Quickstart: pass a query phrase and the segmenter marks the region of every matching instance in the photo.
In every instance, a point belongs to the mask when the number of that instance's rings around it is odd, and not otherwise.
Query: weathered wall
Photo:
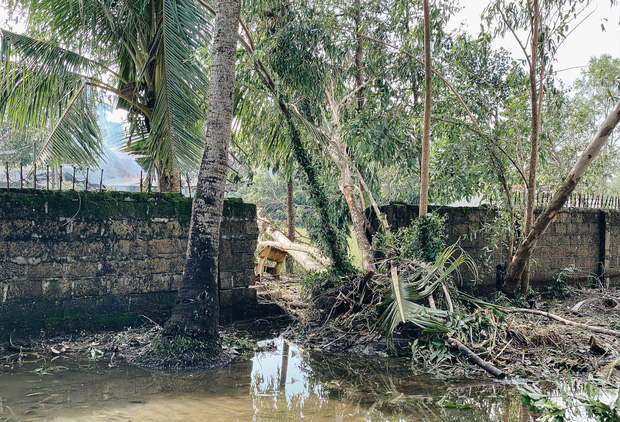
[[[583,209],[568,208],[561,211],[556,221],[550,226],[533,253],[532,284],[536,286],[549,283],[562,269],[573,266],[578,268],[578,274],[582,280],[597,278],[601,281],[612,285],[617,284],[620,274],[620,212],[613,210]],[[506,253],[496,247],[502,239],[491,240],[494,230],[490,227],[495,217],[495,210],[487,207],[472,208],[468,207],[434,207],[430,207],[439,214],[446,217],[447,244],[452,244],[459,240],[459,245],[471,256],[477,265],[483,290],[487,291],[493,288],[496,282],[496,265],[505,263]],[[381,208],[394,228],[408,226],[418,214],[418,207],[404,204],[391,204]],[[471,274],[466,274],[466,278],[471,278]]]
[[[16,327],[41,326],[48,330],[61,325],[80,327],[113,325],[134,322],[136,315],[144,314],[162,320],[171,308],[183,271],[191,209],[191,199],[169,194],[56,192],[46,191],[12,191],[0,193],[0,331],[7,333]],[[254,283],[254,253],[258,232],[254,205],[229,200],[225,202],[221,236],[220,289],[222,317],[228,319],[256,303],[255,290],[247,288]]]

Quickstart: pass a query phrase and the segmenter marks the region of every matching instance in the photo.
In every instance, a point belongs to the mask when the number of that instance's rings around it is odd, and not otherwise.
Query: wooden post
[[[73,175],[72,186],[72,190],[75,190],[75,182],[76,172],[76,168],[77,167],[73,166]]]
[[[150,172],[147,172],[148,183],[147,186],[147,191],[150,195],[151,191],[151,176]]]
[[[182,174],[183,173],[179,172],[179,193],[182,194]]]
[[[188,193],[190,198],[192,197],[192,193],[190,181],[188,172],[187,174],[186,172],[186,178],[188,189]]]
[[[63,176],[62,165],[60,165],[59,168],[59,189],[61,192],[62,188],[63,180]]]
[[[89,173],[89,169],[88,167],[86,171],[85,186],[85,191],[88,191],[88,183]]]
[[[100,183],[100,187],[99,191],[102,192],[103,186],[103,184],[102,183],[104,170],[102,169],[101,168]]]
[[[8,160],[5,164],[6,178],[6,187],[8,191],[10,188],[9,168],[9,165]]]
[[[140,176],[140,192],[144,191],[143,190],[143,172],[141,169]]]
[[[49,185],[50,179],[49,169],[50,169],[49,163],[46,167],[46,189],[48,190],[50,189]]]
[[[36,190],[37,181],[36,164],[35,162],[33,165],[33,190]]]
[[[23,163],[20,162],[20,189],[23,189]]]

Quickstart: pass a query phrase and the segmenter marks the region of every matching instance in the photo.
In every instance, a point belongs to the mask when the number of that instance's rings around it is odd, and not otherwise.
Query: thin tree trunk
[[[341,106],[344,102],[337,102],[334,97],[334,88],[332,84],[326,92],[326,96],[332,112],[332,132],[330,139],[329,153],[340,172],[339,183],[339,188],[346,201],[352,221],[354,235],[361,257],[362,268],[367,271],[374,271],[374,257],[370,243],[366,235],[366,221],[363,211],[363,207],[354,192],[354,186],[351,185],[351,168],[348,149],[344,141],[341,137],[343,130],[340,120],[339,111]],[[356,89],[359,91],[360,87]]]
[[[525,239],[518,248],[506,271],[505,289],[508,294],[514,294],[519,286],[523,272],[528,264],[532,253],[536,246],[538,241],[552,221],[556,218],[558,213],[574,189],[588,167],[594,159],[620,121],[620,100],[603,123],[594,137],[579,158],[560,189],[556,192],[544,211],[538,218]]]
[[[294,184],[292,176],[289,176],[287,183],[287,228],[288,226],[287,235],[288,239],[293,243],[295,242],[295,219],[294,196]],[[293,268],[294,264],[293,259],[289,256],[287,256],[286,261],[286,266],[287,272],[291,275],[295,273]]]
[[[424,63],[425,75],[425,89],[424,112],[423,129],[422,148],[420,178],[420,193],[419,216],[424,217],[428,212],[429,167],[430,145],[431,102],[432,77],[431,60],[430,25],[430,16],[428,0],[423,0],[424,22],[424,53],[425,59]]]
[[[353,226],[353,230],[361,257],[362,268],[367,271],[374,271],[375,267],[374,262],[374,257],[370,243],[366,235],[366,223],[362,208],[360,205],[358,200],[353,191],[353,187],[347,184],[341,187],[341,188],[349,209]]]
[[[540,119],[542,92],[542,85],[539,92],[537,85],[538,44],[540,16],[538,0],[533,0],[533,9],[531,19],[531,58],[529,72],[530,93],[531,107],[531,134],[530,139],[531,145],[529,169],[527,192],[525,220],[525,233],[530,233],[534,219],[534,211],[536,195],[536,186],[539,146]],[[526,294],[529,288],[529,282],[530,276],[529,265],[527,265],[523,273],[521,283],[521,290],[523,294]],[[542,72],[541,72],[541,82],[542,83]]]
[[[359,35],[361,31],[362,19],[361,12],[362,14],[361,4],[360,0],[356,0],[355,20],[356,48],[355,62],[356,70],[356,87],[358,87],[357,96],[357,110],[359,114],[363,110],[365,101],[363,85],[363,38]]]
[[[190,225],[186,262],[180,287],[171,318],[166,325],[166,333],[170,335],[181,335],[209,340],[217,339],[218,334],[219,312],[219,241],[225,183],[227,172],[227,158],[233,115],[233,97],[240,0],[217,0],[217,14],[215,20],[210,78],[210,85],[205,148],[199,172]]]

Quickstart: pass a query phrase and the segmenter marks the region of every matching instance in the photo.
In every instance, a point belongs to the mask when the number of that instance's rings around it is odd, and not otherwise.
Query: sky
[[[581,15],[585,20],[579,25],[572,23],[570,27],[571,32],[559,49],[554,67],[557,72],[556,77],[568,84],[572,84],[580,75],[580,70],[587,65],[590,57],[608,54],[620,59],[620,5],[610,6],[610,0],[593,0],[585,13]],[[460,0],[461,10],[450,20],[447,30],[461,28],[473,35],[477,35],[480,31],[481,13],[490,1],[484,0]],[[515,59],[523,59],[524,55],[513,36],[509,34],[504,39],[497,39],[494,43],[494,47],[503,47],[510,51]],[[601,25],[605,26],[605,32],[601,30]]]

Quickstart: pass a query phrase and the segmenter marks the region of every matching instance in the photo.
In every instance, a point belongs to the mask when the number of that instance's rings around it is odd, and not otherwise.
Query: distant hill
[[[121,190],[127,190],[126,187],[132,185],[139,186],[139,180],[141,168],[132,156],[121,151],[123,145],[125,140],[125,122],[119,122],[117,117],[118,113],[114,114],[114,108],[109,104],[99,106],[98,113],[98,123],[102,132],[105,155],[105,162],[100,163],[100,167],[104,170],[104,184],[109,188],[115,188]]]

